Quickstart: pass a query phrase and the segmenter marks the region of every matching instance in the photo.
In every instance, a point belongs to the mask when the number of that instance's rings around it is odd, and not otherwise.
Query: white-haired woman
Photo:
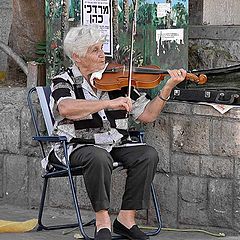
[[[121,209],[113,224],[113,231],[130,239],[144,240],[149,239],[137,226],[135,220],[136,210],[147,209],[150,195],[150,185],[153,180],[159,159],[155,149],[147,145],[134,145],[126,147],[123,143],[129,140],[127,111],[134,120],[147,123],[155,120],[163,108],[173,88],[185,78],[186,73],[184,69],[168,71],[171,77],[157,97],[151,100],[143,93],[138,93],[137,89],[132,89],[131,100],[127,96],[127,88],[109,92],[100,91],[95,88],[93,82],[94,76],[100,76],[105,67],[105,55],[103,51],[103,45],[105,38],[96,27],[81,26],[71,28],[64,41],[64,50],[66,54],[73,62],[73,66],[53,78],[51,86],[52,90],[52,108],[56,121],[54,134],[66,136],[71,144],[69,146],[71,150],[70,161],[72,166],[83,166],[83,175],[88,195],[96,215],[96,228],[95,239],[102,240],[111,239],[111,223],[108,212],[110,204],[111,177],[114,161],[121,162],[127,171],[127,176],[125,190],[122,199]],[[61,149],[56,145],[50,155],[49,161],[64,163],[61,154]]]

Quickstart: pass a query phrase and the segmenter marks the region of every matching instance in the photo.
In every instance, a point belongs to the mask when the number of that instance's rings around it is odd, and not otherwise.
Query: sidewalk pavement
[[[213,233],[219,233],[221,232],[227,235],[224,237],[218,237],[212,236],[208,234],[200,232],[189,232],[167,231],[163,228],[161,232],[156,236],[149,238],[152,240],[210,240],[240,240],[240,235],[237,235],[237,233],[226,229],[207,229]],[[35,229],[30,232],[24,233],[0,233],[0,240],[56,240],[72,240],[77,239],[73,236],[79,233],[78,229],[75,230],[67,234],[63,234],[63,231],[71,231],[70,229],[66,230],[37,231]],[[38,210],[36,209],[29,209],[17,207],[9,205],[3,205],[3,203],[0,207],[0,220],[19,221],[24,221],[32,219],[37,218]],[[48,209],[44,216],[43,222],[47,224],[63,223],[65,222],[69,223],[77,221],[73,210],[59,209],[52,209]],[[82,217],[84,222],[87,222],[93,219],[94,215],[91,211],[82,211]],[[88,227],[87,232],[91,234],[93,231],[93,227]],[[112,216],[113,219],[116,216]]]

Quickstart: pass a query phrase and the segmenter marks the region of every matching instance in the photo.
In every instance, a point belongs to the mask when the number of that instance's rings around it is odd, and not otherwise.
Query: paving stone
[[[235,193],[233,197],[234,198],[233,201],[233,228],[237,231],[239,231],[240,227],[240,180],[236,180],[235,182],[234,180],[234,191]]]
[[[21,147],[21,153],[25,155],[34,156],[41,156],[41,154],[39,145],[37,141],[32,140],[32,137],[36,135],[32,121],[29,109],[27,106],[23,106],[21,110],[21,120],[20,118],[21,123],[20,127]]]
[[[235,178],[240,180],[240,157],[236,157],[235,160],[235,173],[234,174]]]
[[[20,143],[20,116],[19,111],[15,105],[9,104],[4,105],[0,102],[0,114],[1,122],[4,123],[8,123],[6,124],[0,124],[0,143],[1,141],[0,148],[0,152],[15,153],[19,153]]]
[[[83,177],[77,177],[76,181],[77,189],[77,193],[79,197],[79,203],[81,208],[86,209],[92,210],[92,206],[90,200],[88,196],[87,191],[85,186]]]
[[[208,222],[207,211],[208,213],[207,204],[207,179],[203,179],[198,177],[192,177],[187,176],[183,177],[179,177],[179,222],[181,223],[193,225],[206,225],[207,227],[209,220]]]
[[[28,160],[26,156],[14,155],[7,154],[4,159],[4,180],[5,190],[4,194],[5,196],[4,201],[10,204],[18,205],[23,206],[27,206],[29,205],[28,200],[28,186],[29,182],[28,167]]]
[[[152,146],[157,150],[159,157],[159,161],[157,169],[157,171],[164,172],[170,172],[170,160],[169,156],[170,152],[170,131],[169,118],[168,114],[162,114],[154,123],[150,124],[147,125],[145,129],[145,137],[147,144],[151,145]]]
[[[199,155],[187,154],[177,153],[173,153],[171,160],[171,172],[174,173],[181,175],[194,175],[198,176],[200,173],[200,157]]]
[[[182,114],[187,115],[192,115],[192,109],[193,105],[190,103],[181,102],[173,101],[169,100],[171,101],[168,101],[164,108],[162,113],[160,114],[165,113],[177,114],[184,115]]]
[[[40,158],[28,157],[29,173],[29,187],[28,192],[29,190],[28,198],[29,196],[29,202],[30,206],[34,207],[38,207],[39,206],[42,192],[43,184],[43,179],[41,176],[43,170],[40,163],[41,159]]]
[[[233,201],[233,228],[238,231],[239,231],[240,227],[240,180],[236,180],[234,183],[234,191],[235,193],[233,197],[234,198]]]
[[[48,196],[49,202],[48,202],[50,207],[70,208],[73,208],[73,199],[69,182],[67,177],[65,178],[58,178],[50,179],[49,184]]]
[[[173,115],[171,119],[171,126],[173,139],[172,140],[172,150],[174,151],[190,153],[199,154],[203,154],[210,155],[210,140],[212,140],[210,135],[211,123],[210,119],[202,117],[198,117],[192,116],[191,117],[178,115]]]
[[[201,156],[201,174],[202,176],[211,177],[230,178],[233,178],[234,160],[235,159],[229,158],[226,157],[226,158],[215,156]]]
[[[4,155],[2,154],[0,154],[0,198],[3,198],[3,190],[4,192],[3,187],[4,170],[4,166],[3,168],[4,164]]]
[[[212,145],[212,151],[213,155],[224,156],[239,156],[240,154],[240,122],[238,121],[227,121],[213,120],[213,127],[212,140],[213,138]]]
[[[193,113],[194,115],[211,116],[209,117],[214,118],[214,116],[216,120],[218,118],[225,119],[229,118],[234,119],[240,119],[240,110],[239,108],[233,109],[224,114],[222,114],[215,109],[213,107],[200,104],[194,104],[193,107]]]
[[[43,231],[37,231],[35,230],[24,233],[1,233],[0,238],[2,240],[51,240],[55,239],[62,240],[74,240],[74,234],[79,233],[78,229],[74,230],[68,234],[63,234],[63,230]],[[152,240],[215,240],[219,238],[201,232],[187,231],[189,232],[169,231],[162,230],[158,235],[149,237]],[[38,214],[38,210],[8,205],[4,204],[0,204],[1,218],[11,221],[24,221],[35,218]],[[74,211],[69,209],[64,209],[48,208],[45,217],[47,223],[51,225],[58,223],[65,223],[76,222],[76,215]],[[237,232],[227,229],[200,227],[194,226],[198,229],[200,228],[204,230],[207,230],[213,233],[217,233],[222,232],[227,236],[221,239],[228,240],[239,240],[240,235]],[[93,211],[82,211],[83,223],[93,219],[94,215]],[[86,229],[87,233],[92,234],[94,231],[94,225]],[[116,217],[112,214],[111,218],[112,220]],[[185,230],[188,226],[184,226]],[[68,231],[66,228],[64,231]]]
[[[126,180],[127,174],[126,175],[126,170],[120,170],[120,168],[118,168],[113,171],[112,180],[112,185],[111,198],[111,202],[110,207],[111,211],[116,213],[120,210],[122,201],[122,199],[125,187]]]
[[[0,5],[1,9],[6,8],[11,8],[12,4],[12,0],[1,0]]]
[[[233,183],[231,180],[219,179],[210,179],[210,181],[208,189],[209,209],[208,213],[208,217],[212,226],[218,226],[223,227],[232,228],[232,217],[233,211],[232,213],[233,205],[233,194],[232,196],[233,188]]]
[[[21,107],[26,104],[27,89],[25,88],[16,87],[12,88],[6,88],[2,87],[4,88],[0,88],[0,102],[6,104],[7,104],[11,103]]]
[[[178,183],[177,178],[178,177],[169,175],[167,174],[159,173],[155,176],[154,180],[154,184],[157,195],[159,201],[163,222],[163,226],[166,227],[176,227],[177,225],[177,220],[178,198]],[[155,211],[152,206],[148,214],[151,216],[151,221],[153,221],[153,215],[155,218]]]

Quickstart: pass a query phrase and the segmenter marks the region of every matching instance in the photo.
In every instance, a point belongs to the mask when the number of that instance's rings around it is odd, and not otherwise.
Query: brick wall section
[[[167,226],[185,224],[206,226],[235,228],[239,229],[239,173],[240,159],[239,155],[240,147],[240,108],[236,108],[223,115],[219,113],[211,107],[194,104],[170,102],[166,107],[164,112],[154,124],[149,125],[146,129],[146,136],[147,142],[157,148],[161,160],[159,166],[165,165],[165,168],[158,168],[159,172],[155,178],[155,182],[161,205],[164,222]],[[163,126],[158,128],[158,124]]]
[[[219,113],[214,109],[208,106],[186,103],[169,102],[166,106],[164,111],[155,122],[146,126],[146,141],[157,149],[160,159],[154,182],[160,202],[164,226],[175,227],[183,225],[196,225],[204,227],[210,226],[215,227],[225,227],[240,231],[240,127],[240,108],[236,108],[223,115]],[[38,206],[42,185],[39,150],[35,143],[31,141],[33,129],[26,101],[27,89],[15,88],[13,89],[0,89],[0,139],[1,143],[0,148],[0,203],[6,203],[30,207]],[[47,198],[47,205],[55,207],[71,207],[71,197],[67,180],[56,183],[52,182],[50,186],[50,193]],[[123,191],[125,172],[116,172],[113,179],[112,210],[117,211],[120,206],[120,197]],[[91,208],[82,179],[76,177],[77,190],[83,198],[81,205],[85,208]],[[148,217],[149,222],[153,221],[154,211],[151,207],[148,214],[142,212],[141,217]]]

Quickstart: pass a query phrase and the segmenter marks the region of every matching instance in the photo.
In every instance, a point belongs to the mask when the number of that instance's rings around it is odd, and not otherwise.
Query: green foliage
[[[45,3],[45,12],[47,17],[52,18],[61,18],[62,14],[62,1],[60,0],[56,0],[54,1],[50,0],[46,0]]]
[[[130,51],[131,50],[130,46],[124,46],[119,48],[115,56],[115,61],[120,64],[127,66],[129,65]],[[143,57],[141,52],[137,50],[133,50],[133,65],[136,66],[141,66],[143,63]]]
[[[188,16],[187,9],[186,9],[184,4],[179,2],[175,5],[174,5],[172,9],[173,9],[173,14],[174,12],[173,17],[174,15],[173,20],[174,21],[177,28],[183,27],[187,27],[188,25]]]
[[[46,0],[45,4],[46,24],[47,28],[46,37],[46,44],[47,48],[46,52],[47,52],[46,56],[47,74],[47,82],[51,82],[49,81],[59,72],[62,67],[63,59],[64,58],[62,46],[63,44],[63,39],[65,27],[64,18],[62,18],[62,14],[65,9],[63,7],[63,1],[59,0]]]
[[[41,42],[37,43],[36,47],[36,51],[35,52],[38,56],[38,58],[34,59],[36,62],[41,63],[46,63],[46,41]]]
[[[137,23],[143,25],[147,24],[151,24],[156,25],[158,22],[159,21],[157,17],[157,5],[155,3],[153,4],[146,3],[142,2],[139,7],[138,12],[138,16]]]

